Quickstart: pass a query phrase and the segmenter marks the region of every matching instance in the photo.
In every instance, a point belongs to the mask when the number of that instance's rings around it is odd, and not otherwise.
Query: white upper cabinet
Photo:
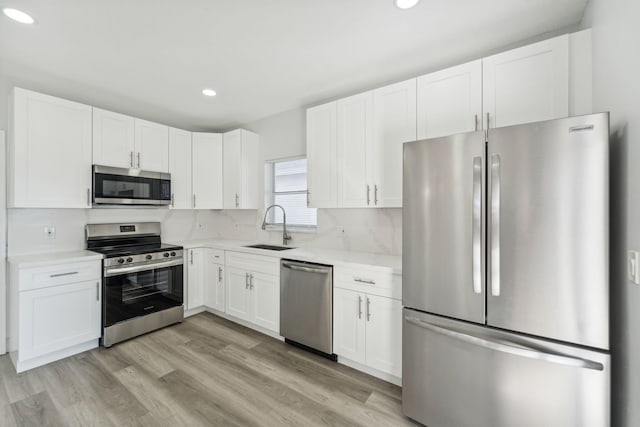
[[[171,204],[171,208],[178,209],[192,209],[192,132],[171,128],[169,128],[169,172],[171,175],[171,189],[172,193]]]
[[[136,158],[136,167],[141,170],[163,172],[169,172],[169,132],[167,126],[139,119],[135,119],[135,134]]]
[[[418,77],[417,82],[417,139],[424,139],[452,135],[457,133],[470,132],[482,128],[482,60],[472,62],[450,68]]]
[[[379,207],[402,207],[402,177],[403,155],[403,142],[416,140],[416,79],[411,79],[406,81],[380,88],[373,91],[373,188],[373,196],[372,205]]]
[[[91,206],[92,122],[92,107],[18,88],[14,88],[10,102],[8,160],[8,206],[15,208],[21,207],[44,208],[86,208]]]
[[[325,104],[307,110],[307,139],[306,144],[307,148],[308,206],[318,208],[337,208],[337,102]]]
[[[134,162],[135,152],[135,119],[129,116],[96,108],[93,108],[93,163],[99,165],[104,165],[125,168],[131,168],[135,166]]]
[[[105,166],[140,169],[150,171],[169,172],[169,130],[167,126],[96,108],[93,108],[93,163]]]
[[[258,190],[258,179],[263,170],[259,162],[259,139],[257,134],[243,129],[239,129],[223,134],[223,169],[224,175],[223,205],[224,209],[257,209],[261,199]]]
[[[223,205],[223,139],[221,134],[205,133],[192,133],[193,152],[192,156],[193,174],[193,188],[192,205],[194,209],[222,209]]]
[[[499,54],[483,59],[483,103],[485,115],[484,119],[486,128],[487,113],[489,115],[489,127],[493,128],[565,117],[569,114],[569,35],[558,37]]]
[[[373,197],[372,170],[372,145],[373,93],[370,91],[337,101],[337,139],[338,143],[337,154],[338,176],[338,207],[365,207],[372,206]]]

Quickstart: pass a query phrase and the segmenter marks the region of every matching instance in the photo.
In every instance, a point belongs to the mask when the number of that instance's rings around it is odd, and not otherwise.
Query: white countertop
[[[174,241],[169,243],[183,246],[185,249],[203,247],[234,251],[276,257],[333,265],[342,265],[346,266],[353,265],[365,266],[376,269],[385,270],[391,269],[394,274],[402,274],[402,257],[398,256],[370,253],[314,248],[296,248],[289,250],[279,251],[251,248],[245,246],[258,243],[251,241],[227,240],[195,240],[193,241]]]
[[[53,252],[20,256],[12,256],[8,257],[8,261],[12,266],[22,268],[30,268],[51,265],[75,262],[98,260],[102,259],[103,255],[98,253],[85,250],[81,250],[79,251],[57,252]]]

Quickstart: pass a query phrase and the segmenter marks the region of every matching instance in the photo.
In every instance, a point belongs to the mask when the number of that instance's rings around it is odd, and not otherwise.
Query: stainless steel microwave
[[[167,173],[144,171],[135,169],[119,168],[93,165],[93,205],[169,205],[171,201],[171,175]]]

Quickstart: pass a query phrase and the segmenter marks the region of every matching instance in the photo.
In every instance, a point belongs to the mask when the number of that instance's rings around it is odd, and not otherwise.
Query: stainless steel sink
[[[250,245],[244,246],[248,248],[265,249],[265,250],[282,251],[286,250],[295,249],[292,247],[278,246],[274,245],[258,244],[254,244],[256,245]]]

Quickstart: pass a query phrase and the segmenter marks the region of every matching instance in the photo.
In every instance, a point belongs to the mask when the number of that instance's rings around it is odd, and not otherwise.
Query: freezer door
[[[430,427],[555,427],[601,427],[610,425],[610,357],[608,353],[588,350],[508,333],[483,326],[438,317],[405,309],[403,328],[403,410],[404,414]]]
[[[608,148],[609,128],[608,114],[604,113],[490,130],[488,148],[488,245],[489,249],[487,319],[488,325],[602,349],[609,349],[609,270],[608,266],[609,238],[608,195],[609,187]]]
[[[484,162],[485,140],[483,132],[475,132],[443,138],[404,143],[403,199],[403,306],[480,323],[485,322],[484,267]]]

